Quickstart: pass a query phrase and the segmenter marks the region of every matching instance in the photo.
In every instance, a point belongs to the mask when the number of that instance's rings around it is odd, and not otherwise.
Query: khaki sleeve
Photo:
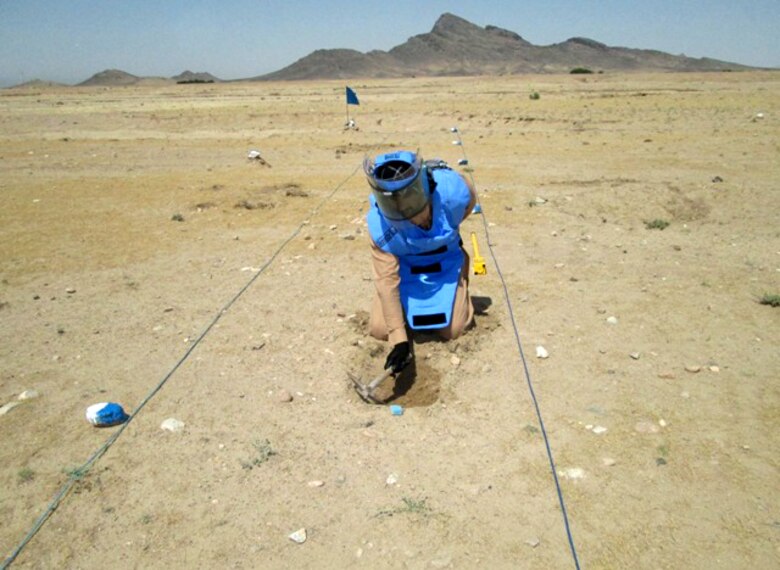
[[[385,321],[388,327],[388,339],[391,346],[408,340],[399,288],[400,284],[399,263],[397,257],[380,249],[371,239],[372,274],[377,293],[379,297]]]

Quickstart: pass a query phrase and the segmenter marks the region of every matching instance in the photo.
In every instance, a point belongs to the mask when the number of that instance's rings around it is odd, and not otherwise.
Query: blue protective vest
[[[459,174],[447,168],[431,170],[436,189],[431,194],[432,222],[430,230],[424,230],[408,222],[392,222],[383,216],[373,196],[369,197],[371,206],[367,216],[368,229],[373,240],[381,249],[394,255],[399,259],[400,295],[407,322],[412,329],[426,329],[443,328],[450,324],[456,291],[464,258],[458,228],[465,215],[470,199],[469,189]]]

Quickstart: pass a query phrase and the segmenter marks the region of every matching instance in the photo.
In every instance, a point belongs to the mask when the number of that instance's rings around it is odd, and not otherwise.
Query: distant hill
[[[272,73],[255,77],[247,80],[292,80],[464,75],[491,75],[537,73],[567,73],[576,67],[595,71],[711,71],[755,69],[748,66],[706,58],[691,58],[681,55],[676,56],[661,51],[609,46],[587,38],[571,38],[562,43],[545,46],[535,46],[516,33],[493,26],[481,27],[452,14],[445,13],[437,20],[431,32],[415,36],[386,52],[377,50],[366,53],[345,49],[318,50],[287,67]]]
[[[188,70],[170,78],[178,83],[212,83],[221,82],[221,80],[207,72],[192,72]]]
[[[501,75],[533,73],[568,73],[575,69],[595,72],[610,71],[737,71],[759,68],[707,58],[693,58],[652,50],[609,46],[588,38],[574,37],[563,42],[545,46],[533,45],[514,32],[490,25],[481,27],[450,13],[444,13],[435,23],[431,32],[414,36],[388,51],[373,50],[366,53],[350,49],[320,49],[273,73],[233,81],[303,80],[437,76]],[[141,77],[116,69],[108,69],[92,76],[77,86],[161,85],[179,83],[214,83],[224,81],[208,73],[185,71],[173,77]],[[14,88],[37,88],[63,86],[52,82],[35,80],[18,85]]]
[[[115,69],[110,69],[97,73],[85,81],[76,85],[81,86],[113,86],[130,85],[138,83],[141,79],[141,78],[123,71]]]
[[[41,89],[54,88],[64,87],[68,86],[65,84],[49,81],[37,79],[35,79],[19,84],[15,85],[14,88],[19,89]]]
[[[170,78],[160,77],[141,77],[116,69],[110,69],[97,73],[85,81],[78,84],[78,86],[122,86],[143,84],[144,85],[155,84],[178,83],[208,83],[218,82],[222,81],[209,73],[205,72],[192,72],[188,70]]]

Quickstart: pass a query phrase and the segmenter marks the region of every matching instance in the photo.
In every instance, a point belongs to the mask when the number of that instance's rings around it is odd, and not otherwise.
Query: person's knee
[[[469,321],[464,321],[458,324],[452,323],[448,327],[444,328],[439,331],[439,336],[444,340],[453,340],[458,338],[468,329],[471,324],[473,319]]]

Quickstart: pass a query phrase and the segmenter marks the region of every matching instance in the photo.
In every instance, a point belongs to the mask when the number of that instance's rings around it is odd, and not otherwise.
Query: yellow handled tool
[[[471,237],[472,245],[474,253],[473,266],[473,271],[475,275],[486,275],[487,271],[485,262],[484,258],[480,256],[475,232],[471,232]]]

